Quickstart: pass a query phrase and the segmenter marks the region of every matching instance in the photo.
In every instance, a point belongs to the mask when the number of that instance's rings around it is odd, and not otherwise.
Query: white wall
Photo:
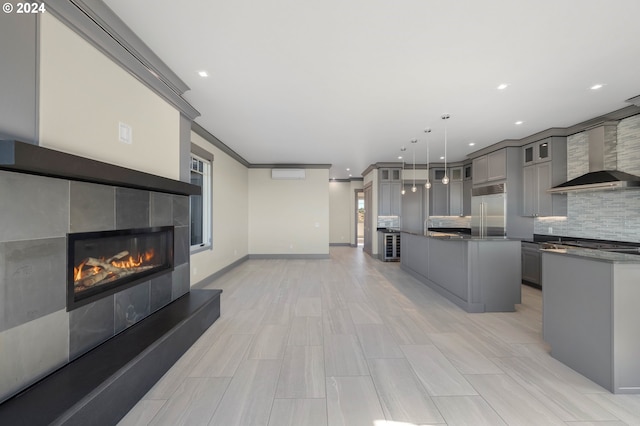
[[[350,182],[329,182],[330,207],[330,244],[351,244],[352,236],[352,232],[354,218],[352,212],[354,210],[353,205],[355,202],[355,195],[352,190]]]
[[[41,14],[40,53],[40,68],[39,141],[42,146],[178,180],[179,176],[179,112],[49,13]],[[129,145],[119,142],[118,126],[121,121],[133,127],[133,143]]]
[[[194,132],[191,132],[191,139],[193,143],[215,155],[212,167],[212,248],[191,255],[191,284],[193,285],[240,259],[248,255],[248,169]]]
[[[329,255],[329,169],[306,169],[306,180],[272,180],[270,168],[250,168],[249,173],[249,195],[248,199],[249,215],[249,255],[299,255],[318,254]]]

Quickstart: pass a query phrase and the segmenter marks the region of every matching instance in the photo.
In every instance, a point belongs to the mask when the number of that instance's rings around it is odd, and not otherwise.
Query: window
[[[190,168],[190,183],[201,187],[201,195],[193,196],[190,197],[191,228],[191,250],[211,246],[211,161],[191,153]]]

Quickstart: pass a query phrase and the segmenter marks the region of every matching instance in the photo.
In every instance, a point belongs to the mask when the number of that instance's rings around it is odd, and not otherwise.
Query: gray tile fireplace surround
[[[179,195],[0,170],[0,343],[0,402],[4,400],[132,325],[124,311],[133,309],[137,320],[146,317],[189,291],[189,196]],[[173,271],[71,311],[66,312],[66,233],[175,225],[174,242],[175,267]]]

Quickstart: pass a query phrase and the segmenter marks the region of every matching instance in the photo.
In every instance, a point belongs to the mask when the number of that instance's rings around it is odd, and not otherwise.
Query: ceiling
[[[468,0],[448,1],[416,0],[228,0],[104,0],[110,8],[191,88],[183,97],[202,114],[195,121],[252,164],[288,163],[331,164],[330,176],[336,178],[358,177],[371,163],[396,161],[402,146],[406,146],[409,163],[416,148],[416,163],[426,162],[425,128],[430,127],[429,141],[432,163],[444,155],[445,125],[442,114],[449,113],[447,158],[450,162],[463,160],[472,152],[505,139],[519,139],[552,127],[566,127],[630,105],[624,100],[640,95],[640,0]],[[197,74],[203,69],[210,75],[204,79]],[[502,83],[509,84],[505,90],[496,89]],[[589,89],[596,84],[604,85],[598,90]]]

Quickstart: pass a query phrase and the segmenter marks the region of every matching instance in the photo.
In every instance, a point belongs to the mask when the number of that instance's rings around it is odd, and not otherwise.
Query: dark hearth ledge
[[[220,290],[195,289],[72,362],[0,405],[0,425],[67,425],[116,424],[146,393],[179,358],[220,315]]]
[[[171,179],[66,153],[22,142],[11,140],[0,140],[0,170],[4,170],[72,180],[139,189],[182,195],[199,195],[201,191],[200,187],[192,184]]]

